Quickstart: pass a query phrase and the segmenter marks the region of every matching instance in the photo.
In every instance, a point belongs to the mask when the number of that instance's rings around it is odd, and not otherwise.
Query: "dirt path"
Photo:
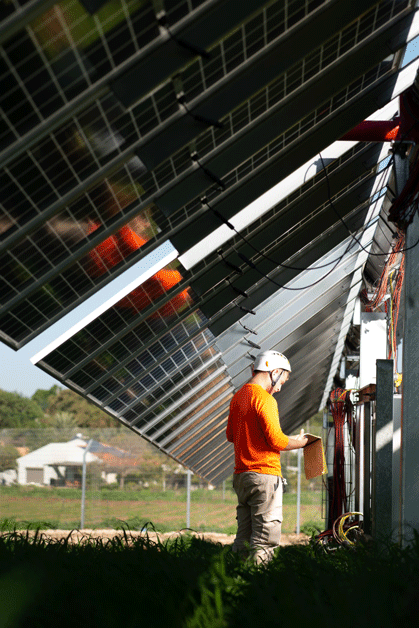
[[[82,530],[43,530],[38,532],[38,536],[40,535],[47,540],[58,541],[68,538],[71,542],[76,543],[100,538],[104,541],[117,537],[123,537],[123,533],[119,530],[105,529],[84,529]],[[198,533],[192,532],[195,536],[216,543],[220,543],[224,545],[232,544],[234,540],[234,535],[230,535],[219,533]],[[304,534],[283,534],[281,538],[281,545],[299,544],[308,542],[309,537]],[[185,533],[179,532],[157,533],[150,531],[148,535],[151,541],[156,541],[158,537],[163,542],[170,538],[177,538]],[[143,532],[130,531],[128,535],[134,538],[144,536]],[[36,532],[29,532],[30,536]],[[26,530],[21,532],[26,535]]]

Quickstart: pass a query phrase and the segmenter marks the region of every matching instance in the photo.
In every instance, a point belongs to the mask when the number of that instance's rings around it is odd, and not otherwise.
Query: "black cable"
[[[248,298],[249,296],[246,292],[240,289],[235,286],[228,280],[228,282],[230,286],[236,293],[245,298]]]
[[[229,261],[223,256],[223,253],[220,249],[218,252],[224,263],[238,274],[243,275],[243,273],[242,269]]]
[[[251,241],[238,231],[231,222],[227,219],[217,210],[210,205],[206,197],[202,197],[200,201],[210,209],[217,218],[232,230],[259,255],[276,266],[279,266],[286,269],[300,271],[306,271],[317,270],[321,268],[326,268],[334,264],[336,260],[332,260],[324,264],[312,267],[299,267],[285,264],[277,261],[265,254],[254,246]],[[388,165],[382,170],[383,174],[388,167]],[[343,258],[339,258],[340,261]]]
[[[304,268],[287,265],[271,258],[258,249],[252,244],[250,240],[243,235],[219,212],[209,204],[206,198],[202,198],[201,202],[207,206],[220,220],[222,222],[232,230],[247,244],[257,253],[262,257],[276,266],[279,266],[287,269],[300,271],[311,270],[317,270],[317,269],[329,266],[334,263],[335,260],[319,266],[310,268],[309,266]],[[226,261],[224,257],[224,261]]]
[[[172,33],[169,27],[166,13],[162,13],[157,19],[159,25],[163,27],[167,32],[172,40],[176,43],[182,47],[186,49],[194,55],[198,55],[206,59],[211,59],[211,54],[204,49],[195,45],[190,43],[183,39],[178,37]]]
[[[252,261],[242,254],[236,252],[241,259],[251,268],[255,270],[266,279],[278,287],[284,289],[292,291],[296,291],[308,289],[316,285],[332,273],[343,259],[351,247],[348,245],[345,251],[337,260],[328,262],[323,265],[302,268],[288,265],[278,262],[274,260],[260,251],[244,236],[219,212],[208,203],[206,197],[200,200],[225,224],[231,229],[260,256],[274,264],[283,268],[300,271],[315,270],[333,265],[331,269],[321,278],[305,287],[297,288],[288,287],[280,284],[261,271]],[[331,193],[329,177],[327,171],[322,155],[319,153],[320,158],[326,178],[328,202],[338,218],[348,232],[351,237],[363,251],[370,255],[376,257],[387,256],[391,253],[373,253],[362,245],[359,239],[352,232],[344,220],[336,209],[331,198]],[[197,156],[195,160],[202,169],[217,183],[225,190],[225,184],[198,162]],[[388,169],[394,160],[394,153],[382,172]],[[237,292],[243,296],[248,296],[246,293],[236,288],[229,282],[232,288]],[[419,237],[417,242],[413,245],[397,252],[403,252],[411,249],[419,244]],[[402,144],[402,140],[399,140],[398,145]],[[416,121],[412,127],[415,127]]]
[[[284,289],[290,291],[299,291],[308,289],[316,285],[322,281],[333,272],[345,256],[348,250],[345,250],[341,257],[337,260],[334,266],[324,275],[320,278],[314,282],[306,286],[295,288],[286,286],[278,283],[278,282],[271,278],[258,268],[255,264],[251,263],[251,267],[254,269],[266,279],[275,285],[279,288]],[[248,259],[246,263],[250,263]]]
[[[330,192],[330,187],[329,178],[325,166],[323,159],[319,152],[319,156],[322,163],[325,174],[327,189],[328,200],[330,205],[341,222],[352,238],[357,242],[361,249],[365,251],[369,256],[378,257],[385,257],[389,255],[392,251],[385,253],[372,253],[365,248],[361,243],[356,236],[354,236],[342,217],[340,215],[336,209],[331,199]],[[401,249],[396,252],[401,253],[410,250],[416,247],[419,243],[419,237],[416,243],[407,248]]]
[[[209,126],[213,126],[220,129],[224,128],[224,124],[216,120],[208,118],[200,114],[195,113],[189,109],[189,108],[186,104],[186,98],[184,94],[177,97],[179,103],[184,107],[186,111],[192,118]]]
[[[196,162],[198,165],[208,177],[220,187],[223,192],[226,188],[225,184],[218,176],[203,165],[200,162],[197,153],[193,153],[191,156],[192,160]]]

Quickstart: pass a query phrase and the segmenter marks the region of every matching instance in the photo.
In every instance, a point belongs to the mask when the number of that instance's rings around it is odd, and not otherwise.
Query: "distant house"
[[[0,472],[0,485],[4,485],[9,486],[16,483],[17,479],[17,475],[16,470],[12,469],[10,469]]]
[[[123,450],[92,440],[88,451],[86,454],[87,441],[78,436],[69,441],[62,443],[51,443],[18,458],[17,459],[17,484],[59,485],[64,486],[78,486],[81,482],[81,474],[84,456],[87,465],[94,463],[105,465],[101,477],[108,483],[115,482],[118,474],[124,470],[140,465],[140,460]]]

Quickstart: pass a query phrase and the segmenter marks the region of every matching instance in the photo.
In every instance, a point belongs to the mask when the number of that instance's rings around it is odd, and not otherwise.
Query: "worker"
[[[273,394],[280,391],[282,386],[288,379],[292,369],[287,358],[277,351],[272,350],[262,352],[257,356],[252,368],[252,379],[235,394],[231,401],[226,434],[227,440],[234,443],[235,461],[233,484],[238,499],[237,512],[237,532],[232,549],[246,557],[250,557],[258,564],[269,561],[280,541],[282,517],[282,496],[283,482],[280,460],[280,452],[284,450],[294,450],[305,446],[307,440],[302,431],[299,436],[291,437],[284,434],[280,426],[277,402]]]

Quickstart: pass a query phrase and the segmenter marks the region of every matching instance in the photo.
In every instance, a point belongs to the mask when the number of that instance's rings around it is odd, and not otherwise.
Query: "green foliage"
[[[322,436],[323,428],[323,409],[311,417],[306,423],[304,427],[305,432],[311,433],[315,435]]]
[[[72,415],[76,425],[80,427],[97,427],[102,428],[115,426],[116,420],[111,417],[95,405],[74,392],[70,390],[61,390],[56,394],[50,397],[50,402],[45,410],[47,417],[45,420],[46,425],[54,425],[55,417],[60,414],[64,413]]]
[[[301,533],[306,534],[306,535],[311,537],[318,534],[323,530],[324,526],[324,522],[321,520],[313,521],[315,520],[309,520],[311,521],[306,521],[300,528]]]
[[[34,401],[26,398],[17,393],[11,393],[0,390],[0,428],[7,428],[12,427],[16,428],[27,427],[33,427],[34,425],[41,425],[43,417],[43,412],[39,405]]]
[[[227,547],[190,536],[183,536],[165,543],[152,541],[147,534],[135,538],[126,530],[112,540],[85,538],[73,546],[68,538],[63,541],[50,541],[40,531],[31,538],[28,533],[7,533],[0,538],[0,615],[4,625],[22,628],[28,626],[72,628],[76,625],[103,628],[146,626],[150,628],[242,628],[246,626],[272,628],[299,625],[314,628],[338,625],[342,628],[413,626],[417,624],[417,586],[419,566],[419,534],[407,548],[371,544],[325,552],[313,542],[306,546],[287,546],[280,548],[270,564],[258,566],[244,562]]]
[[[38,530],[40,529],[45,530],[54,529],[58,529],[59,526],[58,521],[44,520],[33,521],[21,520],[12,517],[10,518],[6,518],[0,519],[0,531],[3,532],[7,531],[24,530]]]
[[[58,411],[52,416],[45,419],[48,424],[48,430],[50,433],[50,442],[65,442],[75,437],[80,430],[75,415],[70,412]]]
[[[16,469],[16,460],[20,455],[17,449],[13,445],[7,444],[3,444],[0,440],[0,471],[4,471],[10,469]]]
[[[47,390],[38,389],[30,399],[24,397],[17,393],[11,393],[0,390],[0,428],[43,427],[59,428],[64,423],[64,427],[88,427],[95,428],[120,427],[114,419],[99,408],[73,391],[66,389],[64,390],[55,385],[51,389]]]
[[[47,411],[55,396],[58,395],[61,389],[58,385],[53,385],[49,390],[39,389],[32,395],[31,399],[39,405],[43,411],[43,413]]]
[[[173,502],[185,502],[186,494],[184,490],[180,491],[170,490],[163,491],[159,490],[140,489],[134,490],[123,490],[116,487],[109,488],[107,484],[96,490],[89,490],[89,498],[96,497],[103,501],[128,501],[135,502],[145,500],[149,502],[158,501]],[[80,500],[82,493],[81,488],[71,488],[49,487],[33,485],[16,485],[0,487],[0,495],[4,495],[9,498],[23,496],[42,498],[49,499],[53,496],[60,499],[71,499]],[[221,498],[220,491],[209,491],[205,489],[199,489],[191,492],[191,502],[219,502]],[[231,494],[225,497],[235,505],[236,501],[236,497]],[[311,503],[308,500],[303,503]]]

